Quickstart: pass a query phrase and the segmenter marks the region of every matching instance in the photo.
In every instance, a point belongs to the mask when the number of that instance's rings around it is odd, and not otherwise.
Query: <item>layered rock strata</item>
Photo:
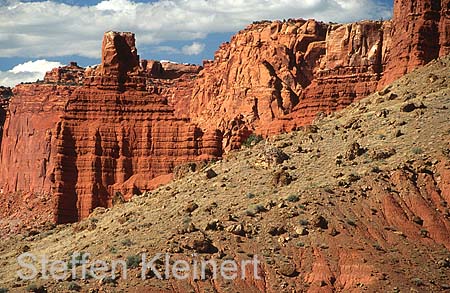
[[[1,185],[4,193],[13,192],[52,194],[56,199],[55,218],[57,222],[72,222],[88,216],[96,206],[110,207],[115,196],[127,197],[151,188],[156,182],[167,181],[167,175],[178,164],[220,156],[221,135],[215,131],[205,132],[191,123],[184,117],[177,117],[174,105],[179,105],[178,95],[190,97],[192,77],[200,68],[193,66],[181,66],[145,61],[142,67],[134,45],[134,34],[107,32],[103,41],[102,54],[102,64],[94,68],[82,69],[74,64],[51,71],[43,84],[25,84],[15,87],[3,138],[1,160]]]

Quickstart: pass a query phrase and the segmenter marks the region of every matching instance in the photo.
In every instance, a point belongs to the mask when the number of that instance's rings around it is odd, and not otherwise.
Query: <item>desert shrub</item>
[[[259,213],[265,212],[267,211],[265,207],[264,206],[260,204],[256,204],[249,207],[246,211],[246,215],[252,217]]]
[[[70,282],[68,286],[68,290],[73,291],[80,291],[82,289],[80,285],[75,282]]]
[[[249,147],[255,145],[263,140],[263,137],[260,135],[251,134],[243,143],[244,146]]]
[[[416,154],[422,154],[423,152],[423,150],[419,147],[413,147],[412,150],[413,153]]]
[[[303,226],[307,226],[309,223],[309,221],[304,219],[303,219],[299,221],[299,224]]]
[[[292,203],[297,202],[300,200],[299,196],[297,195],[290,195],[287,197],[287,201]]]
[[[419,278],[413,278],[411,281],[414,285],[419,287],[424,285],[424,282]]]
[[[348,225],[355,227],[356,226],[356,222],[354,220],[350,219],[348,219],[347,222]]]
[[[246,197],[249,199],[253,199],[255,196],[255,194],[251,193],[247,193]]]
[[[128,247],[133,245],[133,242],[129,239],[128,238],[123,240],[122,241],[121,243],[123,246],[127,246]]]
[[[48,291],[42,286],[39,286],[35,284],[31,284],[27,286],[27,292],[43,293]]]
[[[141,259],[139,255],[131,255],[133,256],[128,256],[127,259],[126,263],[128,268],[135,268],[139,266],[141,262]]]

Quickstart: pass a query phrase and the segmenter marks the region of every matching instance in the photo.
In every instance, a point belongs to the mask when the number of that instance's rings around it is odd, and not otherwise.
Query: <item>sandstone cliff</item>
[[[190,96],[192,77],[200,68],[191,66],[175,66],[154,62],[151,68],[146,60],[145,67],[141,66],[134,44],[134,34],[107,32],[104,37],[102,52],[102,64],[95,68],[83,69],[74,64],[47,73],[44,84],[26,84],[15,87],[2,144],[0,184],[5,194],[20,191],[25,193],[52,194],[56,199],[56,222],[72,222],[88,216],[96,206],[110,207],[114,197],[126,197],[154,187],[157,183],[167,181],[167,176],[152,181],[152,179],[171,173],[176,164],[220,156],[220,134],[213,131],[205,133],[186,119],[177,117],[174,106],[180,103],[177,95]],[[160,68],[152,72],[155,66]]]
[[[395,0],[394,5],[394,13],[392,21],[391,37],[392,43],[389,47],[389,52],[387,56],[385,72],[382,83],[382,85],[389,83],[420,66],[421,66],[440,56],[444,56],[450,53],[450,0],[425,0],[421,1]]]
[[[286,22],[266,22],[254,24],[237,34],[230,43],[224,44],[217,52],[213,62],[205,64],[205,68],[199,75],[191,102],[191,118],[204,127],[216,127],[224,132],[224,148],[231,149],[238,147],[248,134],[255,131],[264,135],[268,135],[290,130],[298,126],[310,123],[320,111],[329,112],[343,108],[356,99],[361,98],[375,91],[381,78],[387,47],[390,43],[388,34],[390,23],[366,21],[358,23],[342,25],[330,25],[310,20],[290,20]],[[217,121],[216,125],[211,125],[210,120]]]
[[[394,2],[394,16],[391,22],[366,21],[342,25],[325,24],[314,21],[295,20],[257,23],[240,32],[218,50],[213,61],[205,63],[205,68],[199,75],[191,102],[191,118],[204,128],[219,128],[224,134],[223,146],[227,150],[239,147],[242,141],[252,132],[268,135],[288,131],[312,122],[318,114],[336,111],[390,83],[408,72],[438,57],[449,53],[449,1],[403,1]]]

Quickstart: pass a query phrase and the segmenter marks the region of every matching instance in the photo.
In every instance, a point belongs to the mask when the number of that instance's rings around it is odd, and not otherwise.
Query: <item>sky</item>
[[[392,0],[146,0],[54,0],[50,1],[32,0],[0,0],[0,85],[13,86],[17,83],[42,79],[45,72],[74,60],[84,67],[100,63],[101,44],[103,33],[110,30],[135,32],[138,52],[142,59],[169,60],[175,62],[201,64],[203,59],[213,59],[214,53],[221,43],[228,41],[232,35],[253,21],[295,18],[312,18],[327,22],[351,22],[366,19],[378,20],[391,18]]]

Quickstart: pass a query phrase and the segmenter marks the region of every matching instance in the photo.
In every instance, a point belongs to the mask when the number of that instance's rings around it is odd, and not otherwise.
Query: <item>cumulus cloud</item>
[[[10,70],[6,71],[0,71],[0,85],[13,87],[21,82],[33,82],[44,77],[45,73],[46,72],[56,67],[62,66],[62,64],[58,62],[52,62],[45,60],[38,60],[34,61],[29,61],[22,64],[17,65]]]
[[[167,41],[197,41],[203,39],[210,33],[235,32],[254,20],[294,18],[313,18],[326,21],[348,22],[363,19],[389,18],[391,13],[389,8],[374,0],[248,0],[244,1],[226,0],[159,0],[148,3],[136,2],[129,0],[106,0],[91,6],[77,6],[49,1],[41,2],[21,2],[17,0],[0,0],[0,57],[42,57],[76,55],[98,58],[100,53],[101,38],[105,31],[111,30],[136,32],[138,46],[150,45],[157,46]],[[201,50],[201,43],[194,43],[181,52],[193,54]]]
[[[205,44],[197,42],[194,42],[190,45],[183,46],[181,50],[183,54],[188,55],[198,55],[203,52],[205,48]]]

